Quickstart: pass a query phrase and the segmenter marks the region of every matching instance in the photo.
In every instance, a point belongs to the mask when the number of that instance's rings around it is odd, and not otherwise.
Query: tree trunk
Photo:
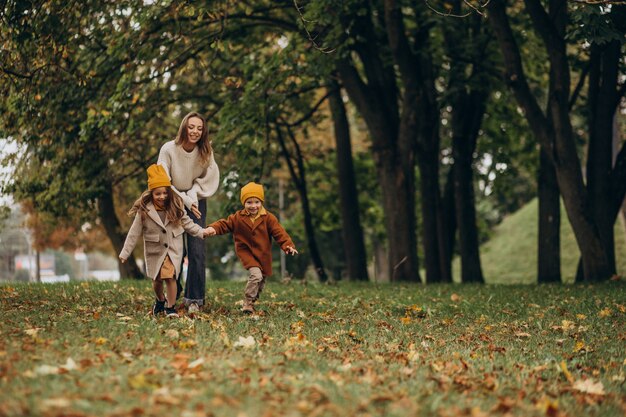
[[[320,282],[327,282],[328,278],[317,243],[315,236],[315,228],[313,224],[308,195],[303,159],[300,148],[291,131],[288,130],[290,141],[295,149],[293,158],[295,160],[298,170],[294,167],[291,154],[288,149],[281,129],[277,127],[276,131],[282,153],[288,166],[291,176],[300,196],[303,213],[303,217],[308,246],[312,262]]]
[[[560,195],[556,170],[549,153],[550,149],[540,144],[538,182],[538,237],[537,278],[539,283],[561,282],[560,263]],[[551,64],[548,96],[552,98],[555,94],[557,75],[555,66]],[[551,126],[553,113],[549,107],[546,111],[548,122]],[[561,33],[564,29],[564,19],[556,19],[555,24],[559,25]]]
[[[617,94],[617,88],[620,54],[620,42],[614,41],[604,45],[591,45],[591,66],[589,78],[589,89],[588,93],[590,122],[589,142],[586,174],[587,180],[587,187],[590,199],[591,210],[596,221],[601,239],[606,250],[610,271],[614,274],[616,270],[615,259],[614,230],[615,218],[611,216],[612,208],[611,172],[613,168],[613,123],[618,101]]]
[[[389,268],[389,276],[392,281],[420,281],[417,254],[417,244],[414,206],[415,208],[414,165],[410,166],[414,153],[410,151],[402,152],[401,149],[411,149],[411,144],[398,144],[410,139],[406,136],[400,137],[399,126],[395,97],[386,106],[387,95],[396,88],[392,85],[386,88],[388,82],[387,75],[380,75],[380,64],[376,58],[366,55],[366,68],[375,67],[379,69],[368,69],[370,79],[368,84],[364,83],[356,69],[349,61],[341,61],[337,63],[337,70],[343,85],[366,122],[373,142],[372,151],[378,175],[378,179],[381,190],[388,244]]]
[[[619,128],[618,118],[619,110],[617,110],[614,115],[613,122],[613,155],[612,164],[614,167],[617,161],[617,157],[622,141]],[[621,204],[619,205],[618,214],[623,231],[626,235],[626,198],[622,198]]]
[[[556,175],[554,167],[543,147],[540,147],[540,160],[538,176],[538,224],[538,261],[537,265],[538,271],[538,283],[561,282],[560,259],[560,197]]]
[[[486,107],[487,99],[491,90],[489,71],[485,63],[492,36],[486,29],[483,19],[477,15],[464,19],[457,19],[444,27],[445,50],[450,57],[449,91],[452,108],[452,154],[454,163],[451,169],[455,210],[455,224],[458,229],[459,249],[461,260],[461,282],[484,282],[480,260],[472,165],[479,132]],[[461,14],[462,4],[461,0],[451,0],[453,14]],[[473,45],[471,51],[466,47],[469,42]]]
[[[385,216],[386,231],[393,231],[392,235],[388,236],[390,265],[390,275],[391,281],[420,282],[417,258],[417,246],[415,216],[415,194],[413,166],[408,173],[405,168],[407,164],[400,162],[401,157],[397,151],[388,150],[378,154],[377,165],[379,169],[383,198],[383,205]]]
[[[298,189],[302,203],[303,217],[307,239],[307,242],[310,253],[311,259],[320,282],[327,282],[328,278],[315,237],[315,228],[313,225],[309,202],[308,198],[308,194],[305,183],[303,181],[301,188],[299,185]]]
[[[125,239],[123,234],[120,233],[121,227],[119,221],[116,216],[114,206],[112,194],[112,188],[109,182],[104,184],[105,188],[99,197],[97,202],[98,208],[98,214],[101,220],[105,230],[111,242],[116,254],[118,254],[122,251]],[[127,278],[142,279],[144,275],[138,267],[133,256],[127,259],[126,263],[121,263],[118,258],[118,267],[121,278]]]
[[[431,149],[429,150],[423,149],[417,152],[418,166],[420,173],[420,187],[423,239],[424,245],[424,262],[427,283],[442,282],[452,282],[450,264],[445,262],[449,257],[447,250],[445,229],[443,224],[444,220],[438,179],[439,171],[439,157],[438,150]]]
[[[417,162],[420,175],[420,190],[424,255],[424,261],[427,283],[442,282],[447,283],[452,282],[452,278],[450,258],[451,254],[447,253],[448,246],[446,240],[447,235],[442,206],[442,198],[439,183],[440,144],[439,131],[440,119],[439,104],[436,98],[435,81],[431,62],[427,60],[417,60],[411,65],[416,65],[416,71],[419,75],[419,98],[415,100],[419,119],[416,123],[419,129],[416,146]]]
[[[443,220],[446,227],[445,230],[446,234],[444,243],[446,248],[445,252],[448,256],[448,262],[451,264],[454,257],[455,243],[455,238],[457,230],[455,200],[454,171],[454,167],[450,166],[446,178],[446,182],[444,186],[444,191],[442,199],[442,210]]]
[[[390,272],[389,264],[389,260],[386,249],[384,245],[378,238],[374,237],[372,242],[373,252],[373,274],[374,282],[379,283],[384,282],[388,283],[390,281],[389,270]]]
[[[41,282],[41,260],[40,251],[36,249],[35,254],[35,260],[36,258],[35,265],[35,281],[39,283]]]
[[[461,257],[461,282],[473,282],[484,283],[480,260],[478,234],[476,219],[475,198],[473,184],[473,171],[472,167],[473,155],[476,146],[478,133],[481,125],[486,106],[487,93],[475,91],[469,94],[460,93],[453,110],[453,129],[454,189],[456,213],[456,222],[459,232],[459,246]]]
[[[333,119],[336,144],[337,160],[337,167],[339,183],[340,204],[342,221],[342,235],[346,260],[347,275],[350,280],[363,281],[368,281],[367,260],[360,218],[359,202],[353,165],[351,142],[349,124],[341,94],[340,88],[336,81],[331,80],[329,102]]]
[[[606,252],[590,207],[589,196],[586,191],[581,172],[581,164],[577,154],[569,114],[569,91],[570,85],[569,66],[565,49],[566,44],[562,34],[553,22],[566,17],[567,8],[564,0],[550,0],[550,10],[558,11],[559,15],[555,17],[547,14],[539,0],[525,0],[526,5],[536,30],[543,39],[547,49],[551,65],[550,77],[555,85],[548,104],[550,119],[543,113],[531,91],[525,76],[519,50],[506,16],[505,6],[503,2],[491,2],[488,6],[490,22],[498,39],[504,58],[508,81],[535,135],[552,160],[556,170],[559,187],[569,219],[582,255],[585,280],[590,281],[606,280],[612,275]]]

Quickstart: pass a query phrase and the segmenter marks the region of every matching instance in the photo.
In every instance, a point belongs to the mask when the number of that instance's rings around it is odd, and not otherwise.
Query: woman
[[[219,184],[219,169],[215,161],[210,141],[208,139],[208,132],[205,119],[199,113],[191,112],[184,117],[180,125],[176,139],[166,143],[161,147],[157,164],[162,165],[171,179],[172,188],[183,200],[188,215],[197,224],[204,228],[206,221],[206,199],[215,193]],[[186,252],[188,259],[188,267],[183,300],[190,313],[198,312],[204,304],[206,279],[205,270],[205,249],[203,240],[186,234]]]

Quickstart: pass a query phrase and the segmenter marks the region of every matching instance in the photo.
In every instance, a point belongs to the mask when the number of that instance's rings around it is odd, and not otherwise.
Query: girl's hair
[[[181,198],[177,194],[172,191],[171,187],[166,187],[168,196],[164,209],[165,209],[167,219],[175,225],[179,224],[182,217],[185,215],[184,204]],[[134,217],[137,212],[141,213],[142,219],[144,219],[148,211],[146,204],[153,201],[152,196],[152,190],[146,190],[141,195],[134,203],[128,213],[129,216]]]
[[[211,144],[208,138],[208,129],[206,121],[202,115],[196,112],[189,112],[183,119],[180,125],[175,141],[176,145],[183,145],[188,139],[187,132],[188,122],[190,118],[195,117],[201,119],[203,124],[202,133],[197,145],[200,156],[204,164],[208,166],[212,153],[212,149]]]

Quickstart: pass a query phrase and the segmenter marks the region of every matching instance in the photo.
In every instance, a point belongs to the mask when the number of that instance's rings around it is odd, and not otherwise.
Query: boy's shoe
[[[242,308],[242,312],[245,314],[254,314],[255,312],[254,306],[252,303],[248,302],[244,302],[244,304]]]
[[[176,310],[175,306],[171,306],[173,307],[165,307],[165,312],[167,317],[172,318],[178,318],[179,316]]]
[[[191,303],[188,307],[188,313],[192,314],[195,313],[199,313],[200,311],[200,309],[197,303],[193,302],[195,303]]]
[[[157,316],[159,314],[164,312],[165,310],[165,300],[161,301],[160,300],[156,300],[152,308],[152,312],[153,316]]]

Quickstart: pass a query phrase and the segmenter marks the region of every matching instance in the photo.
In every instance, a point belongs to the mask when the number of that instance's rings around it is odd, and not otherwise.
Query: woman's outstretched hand
[[[201,217],[201,213],[196,205],[192,205],[190,209],[190,210],[196,218],[200,219]]]

